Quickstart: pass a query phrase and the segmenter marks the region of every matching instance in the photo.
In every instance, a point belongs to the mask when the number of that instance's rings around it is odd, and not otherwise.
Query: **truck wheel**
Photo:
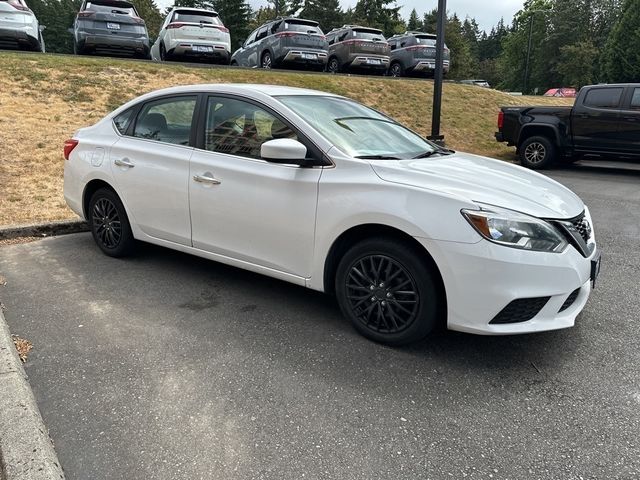
[[[557,148],[549,138],[542,136],[534,136],[526,139],[521,145],[519,151],[520,160],[522,166],[533,169],[543,169],[551,167],[556,160],[557,152]]]

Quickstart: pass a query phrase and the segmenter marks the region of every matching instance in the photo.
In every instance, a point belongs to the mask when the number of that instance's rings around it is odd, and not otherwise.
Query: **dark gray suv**
[[[299,66],[309,69],[323,71],[326,65],[328,44],[325,37],[317,22],[309,20],[294,18],[279,18],[263,25],[251,33],[242,46],[231,57],[231,65],[263,68],[267,69],[288,66],[288,67]]]
[[[72,31],[74,38],[74,53],[79,54],[94,53],[117,54],[131,55],[149,59],[150,43],[144,20],[140,18],[134,6],[126,0],[84,0],[80,10],[76,17]]]
[[[415,74],[424,76],[433,75],[435,68],[436,46],[436,35],[427,33],[411,31],[399,35],[395,35],[388,40],[391,51],[391,61],[389,72],[391,76],[397,77]],[[450,53],[445,44],[443,63],[444,73],[448,73],[450,64]]]
[[[334,73],[358,69],[381,74],[387,73],[390,63],[390,48],[381,30],[353,25],[346,25],[340,28],[336,28],[327,34],[327,40],[329,45],[327,71]]]

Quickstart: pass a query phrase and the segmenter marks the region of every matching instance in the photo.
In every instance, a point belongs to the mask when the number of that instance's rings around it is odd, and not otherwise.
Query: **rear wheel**
[[[399,62],[394,62],[390,67],[389,71],[389,75],[393,77],[402,77],[404,74],[404,70],[402,66]]]
[[[163,61],[168,61],[168,56],[166,50],[166,49],[163,43],[161,43],[159,48],[160,60]]]
[[[362,241],[351,248],[341,260],[337,270],[335,290],[340,307],[343,313],[363,336],[375,341],[391,345],[400,345],[420,341],[436,326],[439,298],[433,274],[420,255],[405,243],[392,239],[379,238]]]
[[[114,257],[120,257],[128,255],[132,252],[135,246],[135,242],[124,206],[115,192],[106,188],[100,188],[91,196],[87,218],[94,240],[100,249],[107,255]]]
[[[270,52],[266,51],[268,52],[264,52],[261,58],[261,68],[266,69],[271,69],[273,68],[272,59]]]
[[[340,64],[337,58],[336,57],[332,57],[329,61],[327,65],[327,71],[330,73],[335,74],[340,72]]]
[[[557,148],[549,138],[542,136],[534,136],[526,139],[521,145],[519,151],[520,159],[522,166],[533,169],[540,169],[549,168],[555,162],[556,158]]]

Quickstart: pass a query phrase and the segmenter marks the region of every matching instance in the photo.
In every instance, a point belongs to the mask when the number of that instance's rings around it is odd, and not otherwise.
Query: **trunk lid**
[[[282,38],[283,42],[283,46],[292,47],[300,47],[323,50],[327,50],[328,45],[323,33],[316,22],[301,20],[288,19],[281,25],[280,30],[276,35]]]
[[[349,46],[350,53],[356,54],[360,53],[378,55],[384,55],[389,56],[390,52],[390,48],[384,37],[383,33],[380,30],[360,28],[362,29],[353,29],[352,32],[351,37],[345,41]]]

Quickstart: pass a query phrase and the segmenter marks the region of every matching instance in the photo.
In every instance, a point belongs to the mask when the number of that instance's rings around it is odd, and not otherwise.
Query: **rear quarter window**
[[[624,88],[597,88],[588,91],[585,98],[584,103],[585,106],[595,108],[615,108],[619,107],[621,98],[623,93]]]
[[[134,108],[131,108],[121,113],[113,119],[114,126],[121,135],[124,135],[128,128],[130,124],[133,117]]]
[[[640,88],[635,88],[633,94],[630,107],[635,110],[640,110]]]

